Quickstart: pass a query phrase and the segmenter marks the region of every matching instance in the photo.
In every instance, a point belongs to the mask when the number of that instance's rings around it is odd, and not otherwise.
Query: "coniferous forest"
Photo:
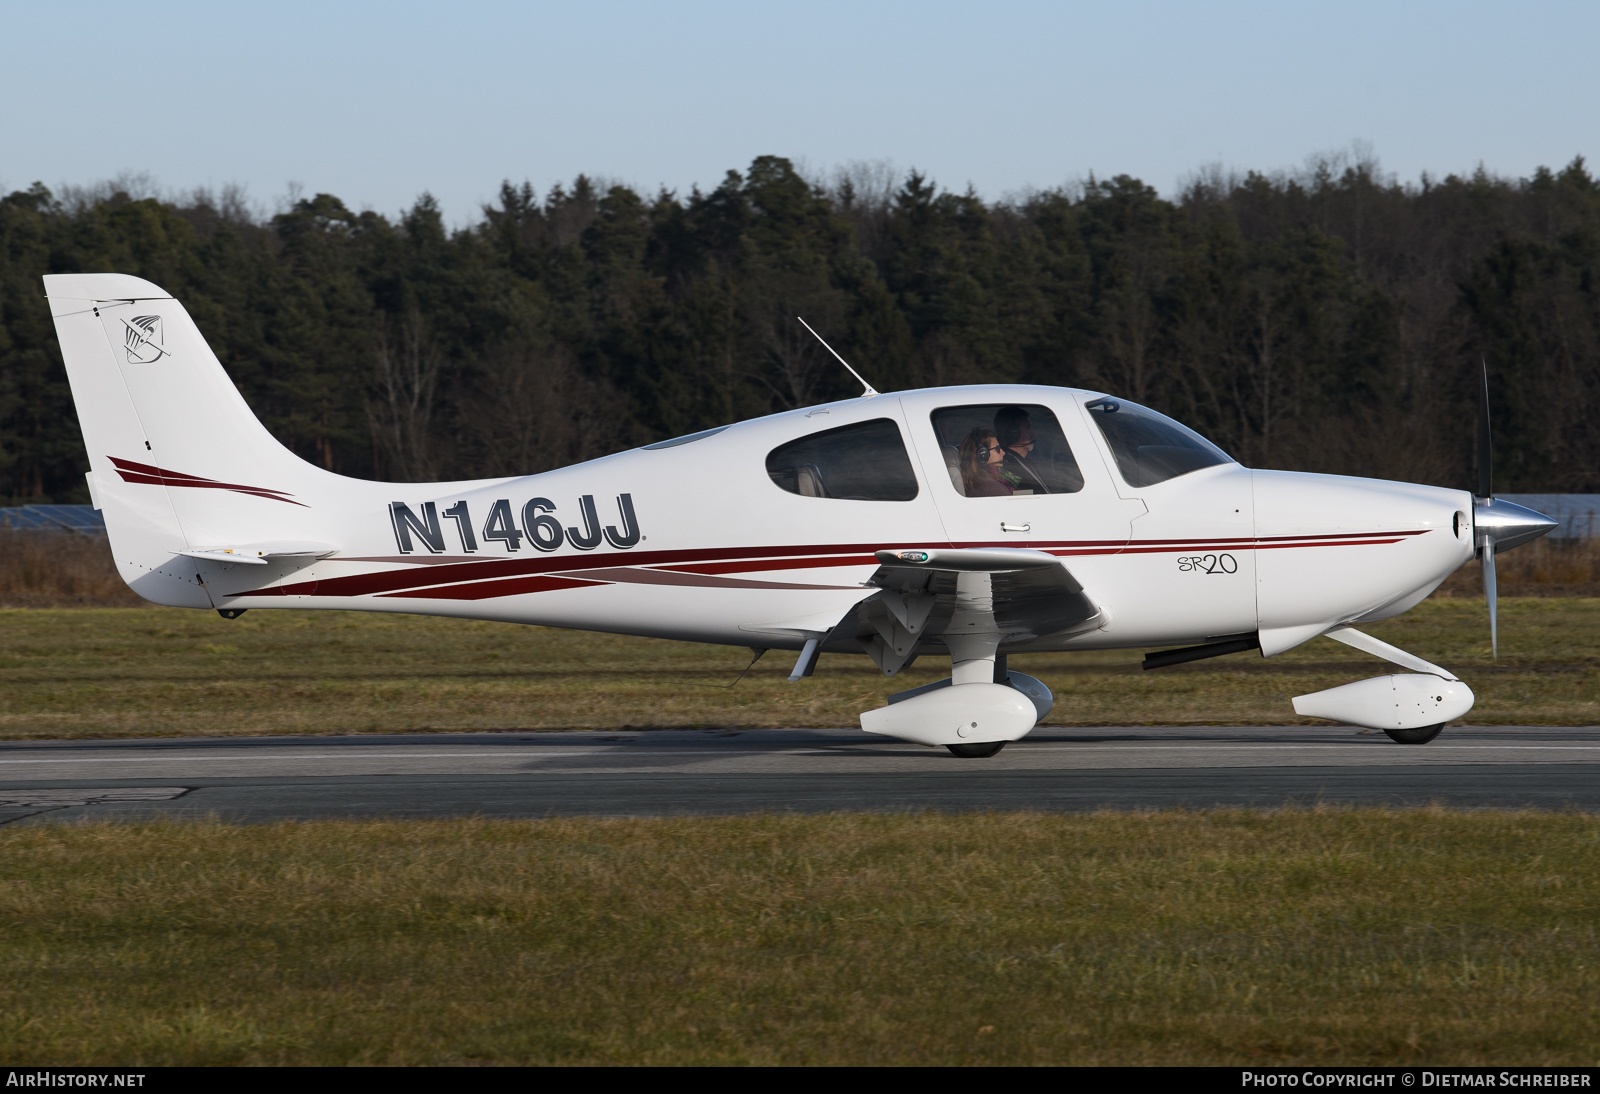
[[[1581,160],[1516,181],[1480,173],[1402,185],[1361,160],[1334,156],[1288,174],[1198,172],[1172,201],[1125,175],[993,202],[869,165],[808,179],[783,158],[763,156],[709,192],[647,194],[582,178],[544,193],[507,183],[471,226],[451,231],[427,194],[396,219],[350,209],[332,194],[288,201],[275,216],[253,212],[236,192],[143,198],[113,184],[56,194],[39,184],[0,200],[0,504],[84,501],[86,460],[39,275],[112,270],[151,279],[184,302],[252,407],[279,438],[307,460],[348,475],[410,481],[536,472],[721,423],[854,394],[859,389],[793,318],[803,315],[880,390],[989,381],[1086,386],[1145,403],[1200,429],[1245,464],[1472,486],[1480,359],[1489,363],[1499,490],[1600,492],[1600,185]]]

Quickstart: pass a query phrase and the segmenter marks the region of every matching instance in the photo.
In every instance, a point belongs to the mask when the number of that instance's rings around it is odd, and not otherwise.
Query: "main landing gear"
[[[1408,729],[1385,728],[1384,732],[1394,741],[1401,744],[1414,745],[1420,745],[1428,743],[1435,739],[1443,730],[1444,723],[1434,725]]]
[[[996,755],[1005,747],[1006,741],[996,741],[992,742],[965,744],[946,744],[947,749],[957,757],[966,758],[988,758]]]
[[[996,756],[1008,742],[1025,736],[1049,713],[1054,699],[1043,682],[1008,669],[1000,647],[1003,637],[994,615],[994,573],[1031,568],[1052,570],[1078,590],[1054,557],[1030,550],[1004,549],[995,553],[979,549],[951,553],[949,572],[955,575],[955,595],[951,614],[938,635],[951,657],[951,677],[889,696],[887,706],[860,714],[862,729],[917,744],[946,748],[954,757],[978,759]],[[930,593],[929,577],[889,566],[887,584],[866,617],[876,630],[866,648],[885,675],[898,673],[914,655],[935,601],[946,593]],[[932,557],[928,552],[905,552],[925,561]],[[896,556],[880,551],[879,558],[887,564]],[[1098,613],[1085,599],[1080,605]]]

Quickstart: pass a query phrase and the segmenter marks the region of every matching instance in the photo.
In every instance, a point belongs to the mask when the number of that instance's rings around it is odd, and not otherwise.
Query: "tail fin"
[[[184,307],[157,286],[136,277],[116,274],[46,275],[44,282],[91,466],[88,481],[94,505],[103,511],[119,571],[133,590],[156,603],[196,607],[214,606],[189,554],[243,543],[317,541],[325,520],[314,515],[320,503],[325,514],[337,484],[350,482],[302,461],[273,438],[247,406]]]

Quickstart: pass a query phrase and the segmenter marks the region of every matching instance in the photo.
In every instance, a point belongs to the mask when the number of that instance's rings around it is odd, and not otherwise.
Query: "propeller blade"
[[[1478,486],[1478,496],[1485,498],[1492,497],[1492,449],[1489,392],[1486,357],[1483,357],[1482,365],[1481,410],[1479,424],[1477,454]]]
[[[1473,507],[1474,540],[1483,571],[1484,590],[1489,614],[1492,649],[1496,660],[1498,656],[1497,627],[1497,589],[1495,559],[1498,549],[1503,546],[1508,550],[1539,538],[1559,526],[1559,522],[1533,510],[1500,499],[1476,498]]]
[[[1495,541],[1493,537],[1485,537],[1481,550],[1481,559],[1484,587],[1490,623],[1492,653],[1494,660],[1498,659],[1497,628],[1497,586],[1495,566]]]

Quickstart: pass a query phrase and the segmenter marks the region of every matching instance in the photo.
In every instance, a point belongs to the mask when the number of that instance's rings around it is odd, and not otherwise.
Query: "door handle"
[[[1031,533],[1031,522],[1026,522],[1018,524],[1002,521],[1000,525],[1002,532],[1010,532]]]

